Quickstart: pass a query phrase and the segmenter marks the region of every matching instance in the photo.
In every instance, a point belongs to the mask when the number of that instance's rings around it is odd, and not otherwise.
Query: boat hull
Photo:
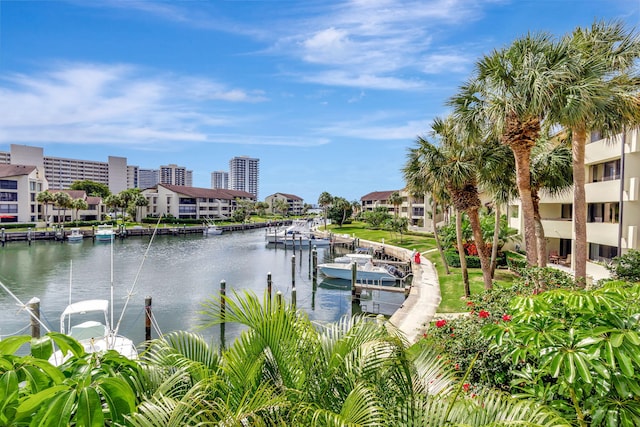
[[[339,263],[327,263],[325,264],[318,264],[318,270],[325,276],[331,278],[351,280],[352,276],[351,264]],[[382,267],[373,267],[372,269],[368,270],[358,265],[356,276],[356,281],[395,281],[397,278]]]

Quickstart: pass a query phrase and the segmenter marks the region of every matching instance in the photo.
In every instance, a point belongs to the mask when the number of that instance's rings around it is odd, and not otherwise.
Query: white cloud
[[[158,141],[207,141],[207,130],[210,126],[235,125],[239,120],[229,115],[212,113],[225,104],[241,102],[260,102],[266,99],[262,91],[248,91],[237,88],[231,88],[214,81],[190,76],[166,76],[124,65],[84,64],[63,64],[50,71],[37,75],[12,74],[0,77],[0,141],[16,143],[27,142],[116,143],[125,141],[143,143]]]

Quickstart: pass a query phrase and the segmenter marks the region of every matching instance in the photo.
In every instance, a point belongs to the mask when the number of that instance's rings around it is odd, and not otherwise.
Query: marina
[[[222,234],[211,240],[202,234],[157,235],[145,255],[150,238],[146,236],[113,240],[113,277],[115,296],[113,307],[116,317],[120,316],[127,295],[132,295],[119,331],[139,345],[145,338],[145,297],[153,297],[153,313],[157,327],[152,336],[176,330],[186,330],[200,333],[207,339],[218,340],[219,329],[200,330],[202,303],[208,298],[218,298],[221,281],[226,281],[226,294],[232,296],[236,292],[251,291],[262,297],[267,287],[267,275],[271,273],[273,293],[281,292],[286,300],[290,300],[293,283],[296,288],[296,305],[307,313],[312,320],[320,322],[333,322],[353,312],[350,286],[323,286],[321,275],[313,285],[310,248],[289,249],[279,246],[273,247],[265,242],[264,230],[256,229]],[[90,237],[74,244],[61,244],[55,241],[14,242],[0,249],[0,279],[24,303],[35,297],[41,299],[41,319],[52,330],[58,330],[58,317],[71,300],[109,299],[110,269],[110,243],[95,243]],[[0,337],[16,334],[29,334],[29,317],[8,295],[0,292]],[[361,296],[361,305],[390,316],[404,302],[404,295],[373,291]],[[333,253],[330,247],[318,247],[318,262],[326,262],[345,254],[347,249]],[[225,336],[229,340],[240,332],[237,325],[227,325]],[[133,284],[139,270],[139,277],[134,289]],[[70,265],[72,261],[73,273],[70,281]]]

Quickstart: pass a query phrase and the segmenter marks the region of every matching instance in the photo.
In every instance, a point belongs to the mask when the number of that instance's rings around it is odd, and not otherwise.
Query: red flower
[[[454,367],[455,370],[459,370],[460,368],[459,364],[457,362]]]
[[[436,321],[435,326],[436,324],[436,327],[440,328],[446,325],[447,323],[448,322],[444,319],[439,319],[441,320]]]
[[[469,301],[465,304],[468,306],[472,306],[474,305],[473,301]]]
[[[479,317],[482,318],[487,318],[491,315],[490,314],[488,311],[482,310],[479,313]]]
[[[470,388],[470,384],[469,383],[465,383],[464,385],[463,383],[463,390],[466,392],[468,392]]]
[[[512,316],[507,314],[505,314],[502,316],[502,320],[506,322],[510,321],[512,320]]]

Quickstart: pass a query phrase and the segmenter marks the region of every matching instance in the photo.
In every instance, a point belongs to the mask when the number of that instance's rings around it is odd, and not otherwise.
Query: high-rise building
[[[143,189],[155,187],[159,182],[159,169],[144,169],[140,168],[138,171],[138,180],[139,188]]]
[[[225,171],[215,171],[211,173],[211,189],[229,189],[229,173]]]
[[[245,191],[252,194],[258,199],[259,177],[259,159],[245,156],[233,157],[229,162],[229,188],[232,190]]]
[[[192,187],[192,171],[186,169],[186,167],[175,165],[177,164],[168,164],[170,165],[160,166],[159,175],[159,183],[173,185]]]
[[[42,147],[11,144],[11,153],[0,153],[0,163],[19,165],[32,165],[44,171],[48,184],[48,189],[68,189],[73,182],[80,180],[91,180],[108,186],[111,192],[117,193],[128,188],[129,171],[126,157],[108,156],[108,162],[104,162],[44,156]]]

